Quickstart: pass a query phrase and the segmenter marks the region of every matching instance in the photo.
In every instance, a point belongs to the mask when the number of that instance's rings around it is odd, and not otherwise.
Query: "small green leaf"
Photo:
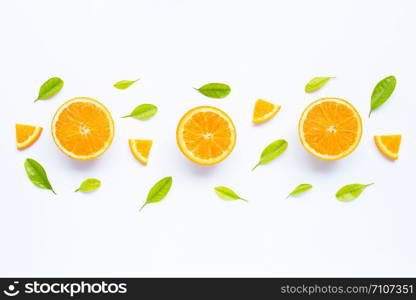
[[[24,166],[27,174],[32,183],[39,188],[51,190],[54,194],[56,194],[51,185],[47,176],[46,172],[42,166],[36,161],[32,159],[29,158],[25,160]]]
[[[372,93],[371,100],[371,108],[369,114],[369,118],[372,112],[372,111],[376,109],[389,99],[395,88],[396,84],[396,78],[393,76],[388,76],[377,83]]]
[[[142,104],[138,106],[130,113],[131,114],[121,117],[123,118],[132,117],[141,120],[147,119],[153,116],[157,113],[158,110],[156,106],[151,104]]]
[[[165,177],[156,183],[151,189],[148,194],[146,202],[143,205],[140,209],[140,212],[147,204],[151,203],[155,203],[161,201],[168,193],[171,187],[172,183],[172,177]]]
[[[287,148],[288,144],[286,140],[280,139],[282,140],[277,140],[273,142],[266,147],[261,154],[259,162],[257,164],[252,170],[256,169],[259,165],[262,165],[267,163],[273,160],[283,153]]]
[[[221,198],[225,200],[242,200],[247,202],[249,201],[245,199],[236,194],[234,191],[224,186],[217,186],[219,187],[215,187],[214,189],[217,195]]]
[[[305,88],[305,92],[309,92],[308,93],[315,91],[319,89],[328,82],[331,78],[336,78],[334,77],[315,77],[309,81],[306,85]]]
[[[129,80],[124,80],[117,82],[113,85],[115,88],[123,90],[126,89],[139,80],[139,79],[131,81]]]
[[[373,185],[375,183],[370,183],[372,184],[350,184],[343,187],[338,190],[336,194],[336,198],[341,201],[350,201],[355,199],[360,196],[360,195],[364,190],[366,188],[369,186]]]
[[[305,192],[313,187],[312,185],[308,184],[299,184],[287,197],[287,198],[291,196],[297,195]]]
[[[217,99],[224,98],[230,94],[231,90],[230,86],[226,84],[220,83],[210,83],[204,85],[198,89],[194,88],[197,90],[202,94],[208,97]]]
[[[89,178],[82,182],[78,189],[75,190],[75,192],[81,191],[83,192],[87,192],[92,191],[99,188],[101,185],[101,181],[97,179],[93,178]]]
[[[62,88],[64,84],[63,80],[57,77],[53,77],[49,79],[40,87],[38,96],[36,100],[33,102],[35,102],[39,100],[49,99],[50,98],[59,92]]]

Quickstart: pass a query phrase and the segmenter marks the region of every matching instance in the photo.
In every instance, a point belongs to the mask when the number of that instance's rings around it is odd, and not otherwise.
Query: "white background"
[[[416,276],[416,204],[414,195],[416,130],[415,121],[416,1],[240,1],[101,1],[2,1],[0,5],[1,166],[0,227],[0,276],[394,276]],[[308,154],[300,144],[297,134],[297,123],[303,108],[312,101],[325,96],[341,97],[351,102],[363,116],[364,133],[360,146],[351,156],[336,162],[321,161]],[[53,113],[64,101],[77,96],[93,97],[104,103],[112,112],[116,127],[116,136],[111,148],[99,159],[86,162],[75,161],[62,154],[53,143],[49,129]],[[187,160],[176,147],[175,131],[178,120],[187,110],[200,105],[215,105],[229,114],[237,125],[238,141],[232,155],[219,165],[208,167],[198,166]],[[387,75],[396,75],[398,82],[393,97],[368,119],[370,96],[375,84]],[[403,134],[400,160],[392,162],[381,155],[373,143],[373,134]],[[31,185],[22,164],[29,157],[38,160],[45,168],[58,195]],[[23,151],[15,150],[14,123],[44,126],[44,133],[33,146]],[[258,97],[283,105],[278,115],[266,124],[255,126],[250,122],[253,106]],[[173,186],[167,198],[138,212],[152,184],[166,176],[173,176]],[[251,172],[263,148],[280,137],[289,141],[288,150],[276,160]],[[154,139],[149,165],[144,167],[133,158],[127,144],[129,138]],[[226,82],[233,88],[230,96],[221,100],[206,98],[192,89],[208,82]],[[333,195],[344,184],[376,182],[354,202],[340,203]],[[53,76],[63,77],[65,85],[61,92],[50,100],[33,103],[41,83]],[[140,103],[153,103],[159,107],[158,115],[146,121],[120,118]],[[212,190],[217,184],[230,187],[251,202],[220,200]],[[314,94],[304,94],[304,84],[314,76],[337,76]],[[87,177],[101,178],[103,187],[87,195],[72,192]],[[314,188],[298,198],[284,198],[298,183],[312,183]],[[112,85],[116,80],[142,79],[127,90],[117,90]]]

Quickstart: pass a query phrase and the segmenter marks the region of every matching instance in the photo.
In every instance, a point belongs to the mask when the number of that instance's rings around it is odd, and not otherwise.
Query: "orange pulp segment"
[[[255,107],[253,113],[253,117],[252,122],[255,123],[260,123],[265,122],[269,120],[274,117],[281,107],[280,105],[276,105],[267,101],[260,99],[258,99],[255,104]]]
[[[132,153],[135,157],[138,160],[145,165],[147,165],[148,161],[149,154],[152,146],[152,140],[129,139],[129,145]]]
[[[16,133],[16,145],[17,149],[21,150],[26,148],[32,145],[40,136],[42,132],[42,127],[33,126],[29,125],[17,124],[15,125]]]
[[[397,161],[401,142],[401,135],[382,135],[380,136],[374,136],[374,139],[377,146],[382,153],[386,156]]]

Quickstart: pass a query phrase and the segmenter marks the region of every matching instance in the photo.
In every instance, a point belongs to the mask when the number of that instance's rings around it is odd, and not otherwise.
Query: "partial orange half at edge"
[[[114,135],[114,124],[111,114],[105,106],[96,100],[90,98],[80,97],[69,100],[58,109],[53,118],[51,129],[53,138],[58,148],[64,153],[73,159],[82,160],[87,160],[96,158],[103,154],[111,145]]]
[[[260,99],[258,99],[255,104],[255,107],[253,113],[253,117],[252,122],[255,123],[262,123],[267,121],[274,117],[281,107],[280,105],[276,105],[267,101]]]
[[[140,161],[142,164],[147,165],[148,163],[148,159],[153,142],[152,140],[129,139],[129,145],[132,153],[138,161]]]
[[[236,132],[235,127],[231,119],[226,113],[219,109],[211,106],[201,106],[192,109],[185,114],[179,122],[177,129],[177,139],[178,147],[187,158],[196,163],[202,165],[212,165],[223,161],[232,151],[236,142]]]
[[[399,152],[402,136],[400,135],[383,135],[379,136],[374,136],[374,139],[377,146],[382,153],[386,156],[394,160],[397,160],[399,156]]]
[[[308,105],[302,114],[299,123],[299,135],[302,144],[307,151],[316,157],[325,160],[335,160],[340,159],[352,153],[356,148],[361,140],[362,132],[362,123],[360,115],[354,107],[348,102],[339,98],[322,98]]]
[[[16,131],[16,145],[17,149],[21,150],[26,148],[30,146],[37,141],[37,140],[40,136],[42,132],[42,127],[33,126],[29,125],[17,124],[15,125]]]

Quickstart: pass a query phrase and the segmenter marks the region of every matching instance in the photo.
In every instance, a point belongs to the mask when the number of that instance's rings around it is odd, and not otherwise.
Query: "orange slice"
[[[258,99],[255,104],[255,107],[253,113],[253,120],[252,118],[253,123],[260,123],[265,122],[269,120],[274,117],[281,107],[280,105],[276,105],[272,103],[265,101],[261,99]]]
[[[336,98],[324,98],[316,101],[307,106],[300,119],[299,126],[299,134],[301,142],[307,151],[318,158],[325,160],[335,160],[343,158],[353,152],[359,144],[362,134],[362,123],[360,115],[354,107],[348,102],[342,99]]]
[[[178,125],[177,130],[177,142],[180,149],[187,158],[196,163],[202,165],[212,165],[220,162],[226,158],[232,151],[236,142],[236,131],[233,123],[229,116],[218,108],[207,106],[201,106],[190,110],[183,116]]]
[[[59,149],[71,158],[79,160],[87,160],[96,158],[103,154],[108,149],[112,142],[114,135],[114,125],[112,117],[110,113],[104,105],[94,99],[81,97],[69,100],[60,107],[55,114],[52,121],[52,135],[55,142]]]
[[[401,142],[401,135],[384,135],[380,136],[374,136],[374,139],[377,146],[382,153],[386,156],[392,159],[397,160]]]
[[[42,132],[42,127],[30,126],[32,125],[15,124],[16,130],[16,146],[18,150],[24,149],[32,145],[40,136]]]
[[[129,139],[129,145],[132,153],[135,157],[138,160],[145,165],[147,165],[148,161],[149,154],[152,146],[152,140]]]

